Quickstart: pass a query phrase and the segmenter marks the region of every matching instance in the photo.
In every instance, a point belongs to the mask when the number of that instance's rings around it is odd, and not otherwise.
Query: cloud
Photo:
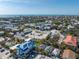
[[[34,2],[32,3],[43,2],[47,0],[0,0],[0,2],[9,2],[20,3],[29,3]]]
[[[8,2],[19,3],[37,3],[44,2],[42,3],[48,2],[53,0],[0,0],[0,2]],[[55,0],[54,0],[52,1],[57,1]]]
[[[31,1],[28,0],[0,0],[0,2],[10,2],[21,3],[27,3]]]

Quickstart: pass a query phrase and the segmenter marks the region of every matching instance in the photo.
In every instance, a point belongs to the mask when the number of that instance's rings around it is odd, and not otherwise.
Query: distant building
[[[4,42],[5,40],[5,38],[1,37],[0,38],[0,43]]]
[[[16,39],[24,40],[26,38],[23,36],[24,34],[22,31],[21,33],[17,32],[16,33],[14,36],[15,40]]]
[[[42,44],[37,48],[41,49],[45,49],[46,47],[46,45],[44,44]]]
[[[44,51],[48,53],[51,53],[53,51],[53,47],[49,46],[47,46]]]
[[[66,39],[64,41],[65,44],[68,45],[74,46],[77,47],[77,39],[76,38],[71,36],[72,35],[67,35]]]
[[[67,29],[73,29],[74,27],[75,26],[69,25],[68,25]]]
[[[46,23],[42,23],[38,24],[34,27],[39,30],[44,30],[42,31],[47,30],[51,30],[53,26],[49,23],[44,24]]]
[[[24,36],[37,39],[43,40],[41,39],[46,39],[46,37],[51,33],[46,31],[44,32],[45,31],[35,30],[33,31],[31,31],[33,32],[27,35]]]
[[[73,50],[66,49],[66,51],[65,49],[62,55],[62,59],[76,59],[76,55],[75,52],[71,51]]]
[[[24,29],[24,31],[23,29],[24,35],[26,35],[32,32],[32,29],[28,28],[30,29]]]
[[[3,36],[4,35],[4,31],[0,31],[0,36]]]

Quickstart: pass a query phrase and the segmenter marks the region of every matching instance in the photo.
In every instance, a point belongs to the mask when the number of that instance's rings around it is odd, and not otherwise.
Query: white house
[[[57,56],[61,55],[60,54],[60,50],[56,48],[52,51],[52,55]]]
[[[40,54],[38,55],[33,59],[53,59],[47,56],[41,55]]]

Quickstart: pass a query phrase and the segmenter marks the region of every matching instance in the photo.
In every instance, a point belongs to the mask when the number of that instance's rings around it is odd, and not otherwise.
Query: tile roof
[[[76,38],[71,36],[72,35],[68,35],[64,41],[65,44],[70,45],[77,47],[77,39]]]
[[[73,50],[65,49],[67,50],[64,50],[62,57],[62,59],[76,59],[76,56],[75,52],[71,51]]]

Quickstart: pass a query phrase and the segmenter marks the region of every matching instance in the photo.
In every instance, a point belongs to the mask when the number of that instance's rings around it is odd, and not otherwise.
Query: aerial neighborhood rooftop
[[[15,16],[11,17],[2,17],[2,18],[0,17],[1,21],[0,19],[0,59],[79,59],[79,25],[78,27],[79,23],[79,16]]]

